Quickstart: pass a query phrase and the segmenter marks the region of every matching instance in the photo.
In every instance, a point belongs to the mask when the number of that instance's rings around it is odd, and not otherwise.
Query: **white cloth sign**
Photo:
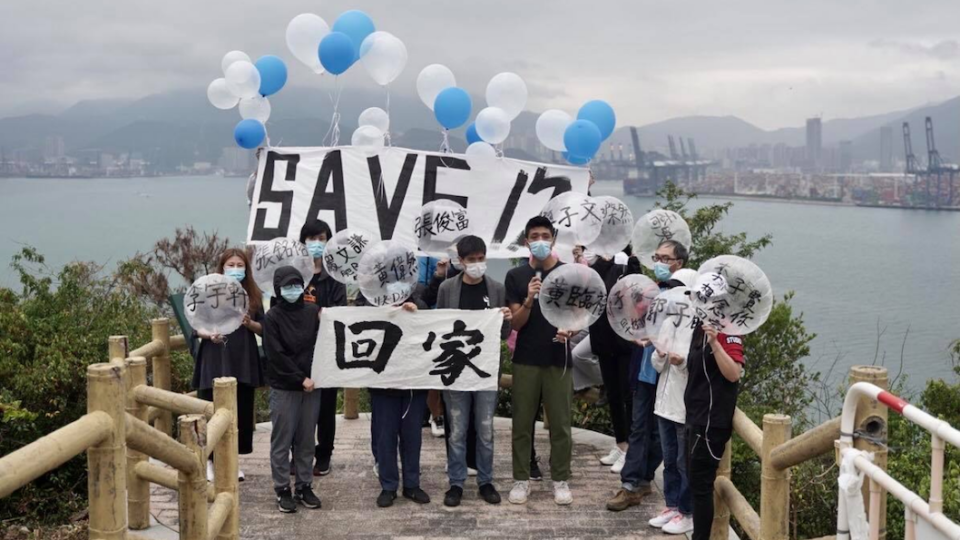
[[[368,230],[381,240],[396,239],[409,246],[418,246],[414,223],[425,203],[439,199],[449,199],[462,205],[470,215],[470,233],[481,237],[488,244],[487,258],[528,257],[528,251],[517,242],[528,219],[539,214],[549,200],[563,192],[587,193],[589,178],[586,168],[528,162],[504,158],[500,159],[389,148],[371,158],[350,147],[332,148],[271,148],[261,157],[248,227],[248,242],[263,242],[279,237],[299,239],[300,228],[309,220],[322,219],[337,231],[349,228]]]
[[[503,316],[499,309],[477,310],[425,310],[410,314],[399,308],[336,307],[323,309],[321,317],[320,331],[315,350],[311,377],[318,387],[361,387],[407,389],[442,389],[472,391],[497,389]]]

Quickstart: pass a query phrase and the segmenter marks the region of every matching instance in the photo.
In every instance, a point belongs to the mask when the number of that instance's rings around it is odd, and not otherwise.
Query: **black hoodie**
[[[266,313],[263,324],[263,344],[266,358],[265,375],[270,388],[290,391],[303,390],[303,381],[311,376],[311,369],[319,327],[319,307],[314,304],[305,304],[302,295],[294,304],[282,299],[281,288],[286,285],[297,284],[303,285],[303,278],[297,270],[289,266],[278,268],[274,277],[274,293],[279,302]]]

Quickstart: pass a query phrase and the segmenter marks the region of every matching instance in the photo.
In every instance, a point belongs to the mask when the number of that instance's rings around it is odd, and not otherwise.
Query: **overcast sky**
[[[767,129],[802,124],[804,119],[821,113],[826,119],[874,114],[940,101],[960,94],[960,1],[956,0],[656,0],[584,1],[548,0],[416,0],[276,2],[241,0],[155,2],[106,0],[5,0],[0,3],[0,117],[69,105],[81,99],[142,96],[175,88],[203,88],[220,74],[220,58],[231,49],[242,49],[255,58],[273,52],[288,61],[292,84],[328,87],[333,81],[313,75],[287,51],[284,35],[287,22],[298,13],[314,12],[332,24],[339,12],[357,8],[367,11],[380,29],[392,32],[406,43],[410,59],[404,74],[393,84],[394,92],[413,92],[416,75],[426,64],[444,63],[455,72],[459,85],[480,96],[489,78],[502,70],[520,73],[530,87],[529,109],[561,108],[573,112],[587,99],[606,99],[616,108],[620,125],[647,123],[683,115],[734,115]],[[345,85],[374,86],[360,65],[343,75]]]

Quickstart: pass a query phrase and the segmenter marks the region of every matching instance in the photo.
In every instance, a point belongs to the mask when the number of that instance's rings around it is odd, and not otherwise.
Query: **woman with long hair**
[[[253,278],[249,257],[244,249],[231,248],[224,251],[219,258],[217,272],[238,280],[248,295],[248,311],[238,329],[226,336],[195,331],[195,336],[201,340],[196,355],[193,384],[199,398],[209,401],[213,401],[213,380],[220,377],[233,377],[237,379],[237,397],[239,454],[251,454],[253,449],[255,389],[263,384],[264,379],[256,336],[262,335],[263,305],[261,293]],[[212,478],[212,463],[208,461],[208,477]],[[241,470],[239,480],[245,479]]]

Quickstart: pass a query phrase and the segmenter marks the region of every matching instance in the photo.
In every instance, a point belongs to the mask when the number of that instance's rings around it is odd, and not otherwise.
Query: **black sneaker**
[[[458,486],[452,486],[446,493],[444,499],[444,505],[448,507],[456,507],[460,505],[463,493],[463,489]]]
[[[309,509],[317,509],[321,507],[321,499],[315,495],[311,487],[307,486],[302,488],[297,489],[294,495],[294,500]]]
[[[501,496],[494,486],[491,484],[485,484],[480,486],[478,494],[484,501],[490,504],[499,504],[501,501]]]
[[[293,498],[290,488],[284,488],[277,492],[278,510],[283,513],[296,513],[297,509],[296,504]]]
[[[383,508],[389,507],[393,505],[394,500],[396,499],[396,491],[382,490],[381,494],[378,497],[376,502],[378,507]]]
[[[313,476],[317,477],[322,476],[328,475],[330,473],[331,465],[331,459],[329,455],[325,457],[317,458],[316,464],[313,469]]]
[[[403,488],[402,493],[403,497],[411,500],[419,504],[427,504],[431,501],[429,495],[424,492],[421,488],[417,487],[415,488]]]
[[[540,460],[539,455],[537,458],[531,461],[530,468],[530,480],[535,481],[543,481],[543,475],[539,467],[539,462]]]
[[[444,426],[444,416],[440,416],[435,418],[434,417],[434,422],[438,428],[442,429]]]

